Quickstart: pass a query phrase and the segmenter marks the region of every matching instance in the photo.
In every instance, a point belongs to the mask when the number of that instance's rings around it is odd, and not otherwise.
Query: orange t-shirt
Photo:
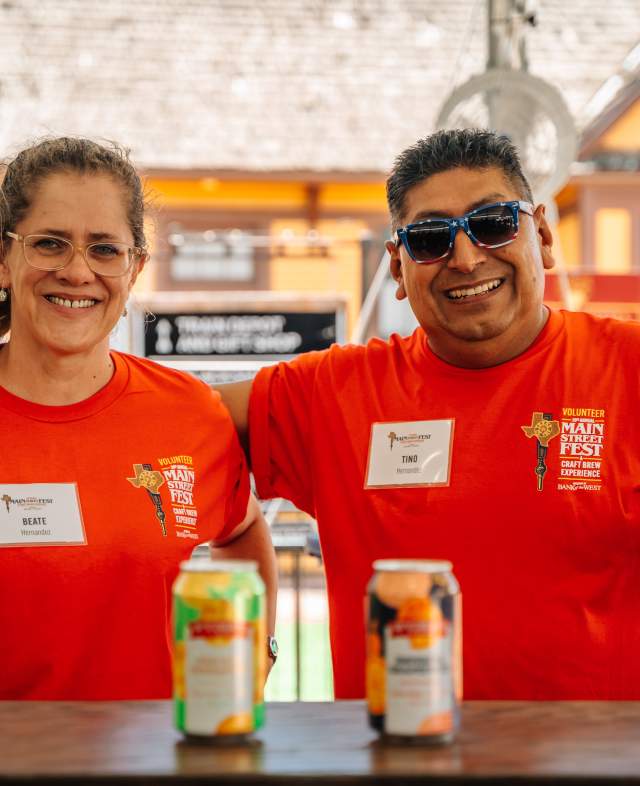
[[[250,403],[251,457],[259,495],[286,497],[317,518],[328,585],[335,692],[338,698],[361,697],[364,690],[363,597],[375,558],[434,558],[451,560],[463,594],[464,694],[471,699],[640,699],[640,377],[640,325],[557,311],[531,347],[516,359],[491,369],[467,370],[444,363],[432,353],[420,328],[410,337],[334,348],[262,370],[254,382]],[[454,419],[449,486],[364,489],[372,423]],[[541,492],[535,470],[540,458],[535,416],[555,423],[543,456],[546,467]]]
[[[248,475],[232,422],[218,395],[193,377],[132,356],[112,352],[116,371],[107,386],[88,399],[70,406],[50,407],[29,403],[0,388],[0,432],[3,458],[0,485],[0,500],[4,500],[3,484],[24,484],[24,499],[29,496],[29,484],[76,484],[87,545],[4,545],[0,532],[0,699],[145,699],[169,697],[171,693],[169,616],[172,584],[180,564],[199,542],[224,538],[245,518],[248,501]],[[6,507],[20,503],[0,501],[0,528]],[[140,480],[143,472],[153,481],[150,487]]]

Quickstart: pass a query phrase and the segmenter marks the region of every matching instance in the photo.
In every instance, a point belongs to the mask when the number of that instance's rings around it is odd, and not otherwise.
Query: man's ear
[[[545,206],[541,204],[536,208],[534,215],[537,226],[538,238],[540,245],[544,270],[552,269],[555,265],[555,259],[552,252],[553,240],[553,236],[545,214]]]
[[[397,300],[402,300],[406,298],[407,294],[405,289],[402,268],[402,261],[400,257],[400,248],[392,241],[387,241],[385,245],[390,257],[390,271],[391,275],[398,285],[395,295]]]

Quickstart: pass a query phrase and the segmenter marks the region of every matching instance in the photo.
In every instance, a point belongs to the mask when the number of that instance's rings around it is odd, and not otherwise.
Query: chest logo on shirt
[[[167,536],[167,517],[163,503],[163,495],[169,497],[170,509],[174,517],[177,537],[192,539],[198,539],[196,531],[198,514],[194,502],[195,470],[192,456],[184,455],[167,456],[157,459],[158,470],[151,463],[133,464],[134,477],[127,477],[128,482],[135,487],[145,489],[155,508],[156,517],[160,523],[163,536]]]
[[[162,506],[162,500],[160,494],[158,493],[159,489],[164,483],[164,479],[161,473],[152,469],[152,464],[134,464],[133,469],[136,476],[126,478],[134,487],[141,488],[146,490],[155,508],[155,512],[161,526],[163,535],[165,538],[167,534],[166,525],[166,515]]]
[[[605,422],[603,409],[584,407],[563,407],[560,418],[556,420],[551,412],[533,412],[530,426],[520,426],[527,437],[535,439],[537,455],[537,462],[534,468],[538,491],[543,491],[544,477],[548,469],[547,461],[558,471],[557,489],[561,491],[575,491],[579,490],[600,491],[602,479]],[[553,453],[548,455],[550,441],[558,436],[559,440],[552,445]]]
[[[543,486],[544,476],[548,470],[545,461],[550,440],[557,436],[560,432],[560,426],[558,421],[552,419],[552,413],[533,412],[532,418],[530,426],[520,426],[528,438],[535,438],[537,454],[537,463],[534,470],[537,477],[537,490],[542,492]]]

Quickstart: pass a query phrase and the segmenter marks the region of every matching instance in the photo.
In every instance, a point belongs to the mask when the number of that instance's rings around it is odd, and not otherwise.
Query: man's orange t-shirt
[[[151,699],[171,696],[170,627],[171,586],[180,564],[199,542],[227,537],[246,515],[249,490],[248,475],[232,422],[218,395],[193,377],[132,356],[112,352],[116,372],[107,386],[88,399],[70,406],[50,407],[29,403],[0,388],[0,432],[3,457],[0,488],[0,529],[7,509],[22,503],[11,501],[29,497],[29,484],[76,484],[87,545],[5,545],[0,531],[0,699]],[[23,484],[24,496],[2,492],[8,484]]]
[[[259,495],[286,497],[317,518],[328,585],[335,692],[338,698],[361,697],[364,690],[363,597],[375,558],[434,558],[451,560],[463,594],[464,695],[469,699],[640,699],[640,325],[557,311],[528,351],[501,366],[470,371],[447,364],[433,355],[420,328],[410,337],[374,340],[365,346],[336,347],[262,370],[254,381],[250,403],[251,457]],[[444,420],[454,418],[449,486],[365,488],[372,423]],[[546,468],[540,492],[536,472],[541,446],[532,428],[540,418],[556,423],[543,455]]]

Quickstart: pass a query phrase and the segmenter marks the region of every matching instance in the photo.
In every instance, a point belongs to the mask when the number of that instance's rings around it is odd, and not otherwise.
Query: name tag
[[[86,537],[80,508],[77,484],[73,483],[29,484],[0,484],[0,547],[14,546],[61,545],[86,545]]]
[[[454,424],[454,419],[439,420],[377,423],[372,423],[365,488],[436,486],[448,486],[450,481],[450,471]]]

